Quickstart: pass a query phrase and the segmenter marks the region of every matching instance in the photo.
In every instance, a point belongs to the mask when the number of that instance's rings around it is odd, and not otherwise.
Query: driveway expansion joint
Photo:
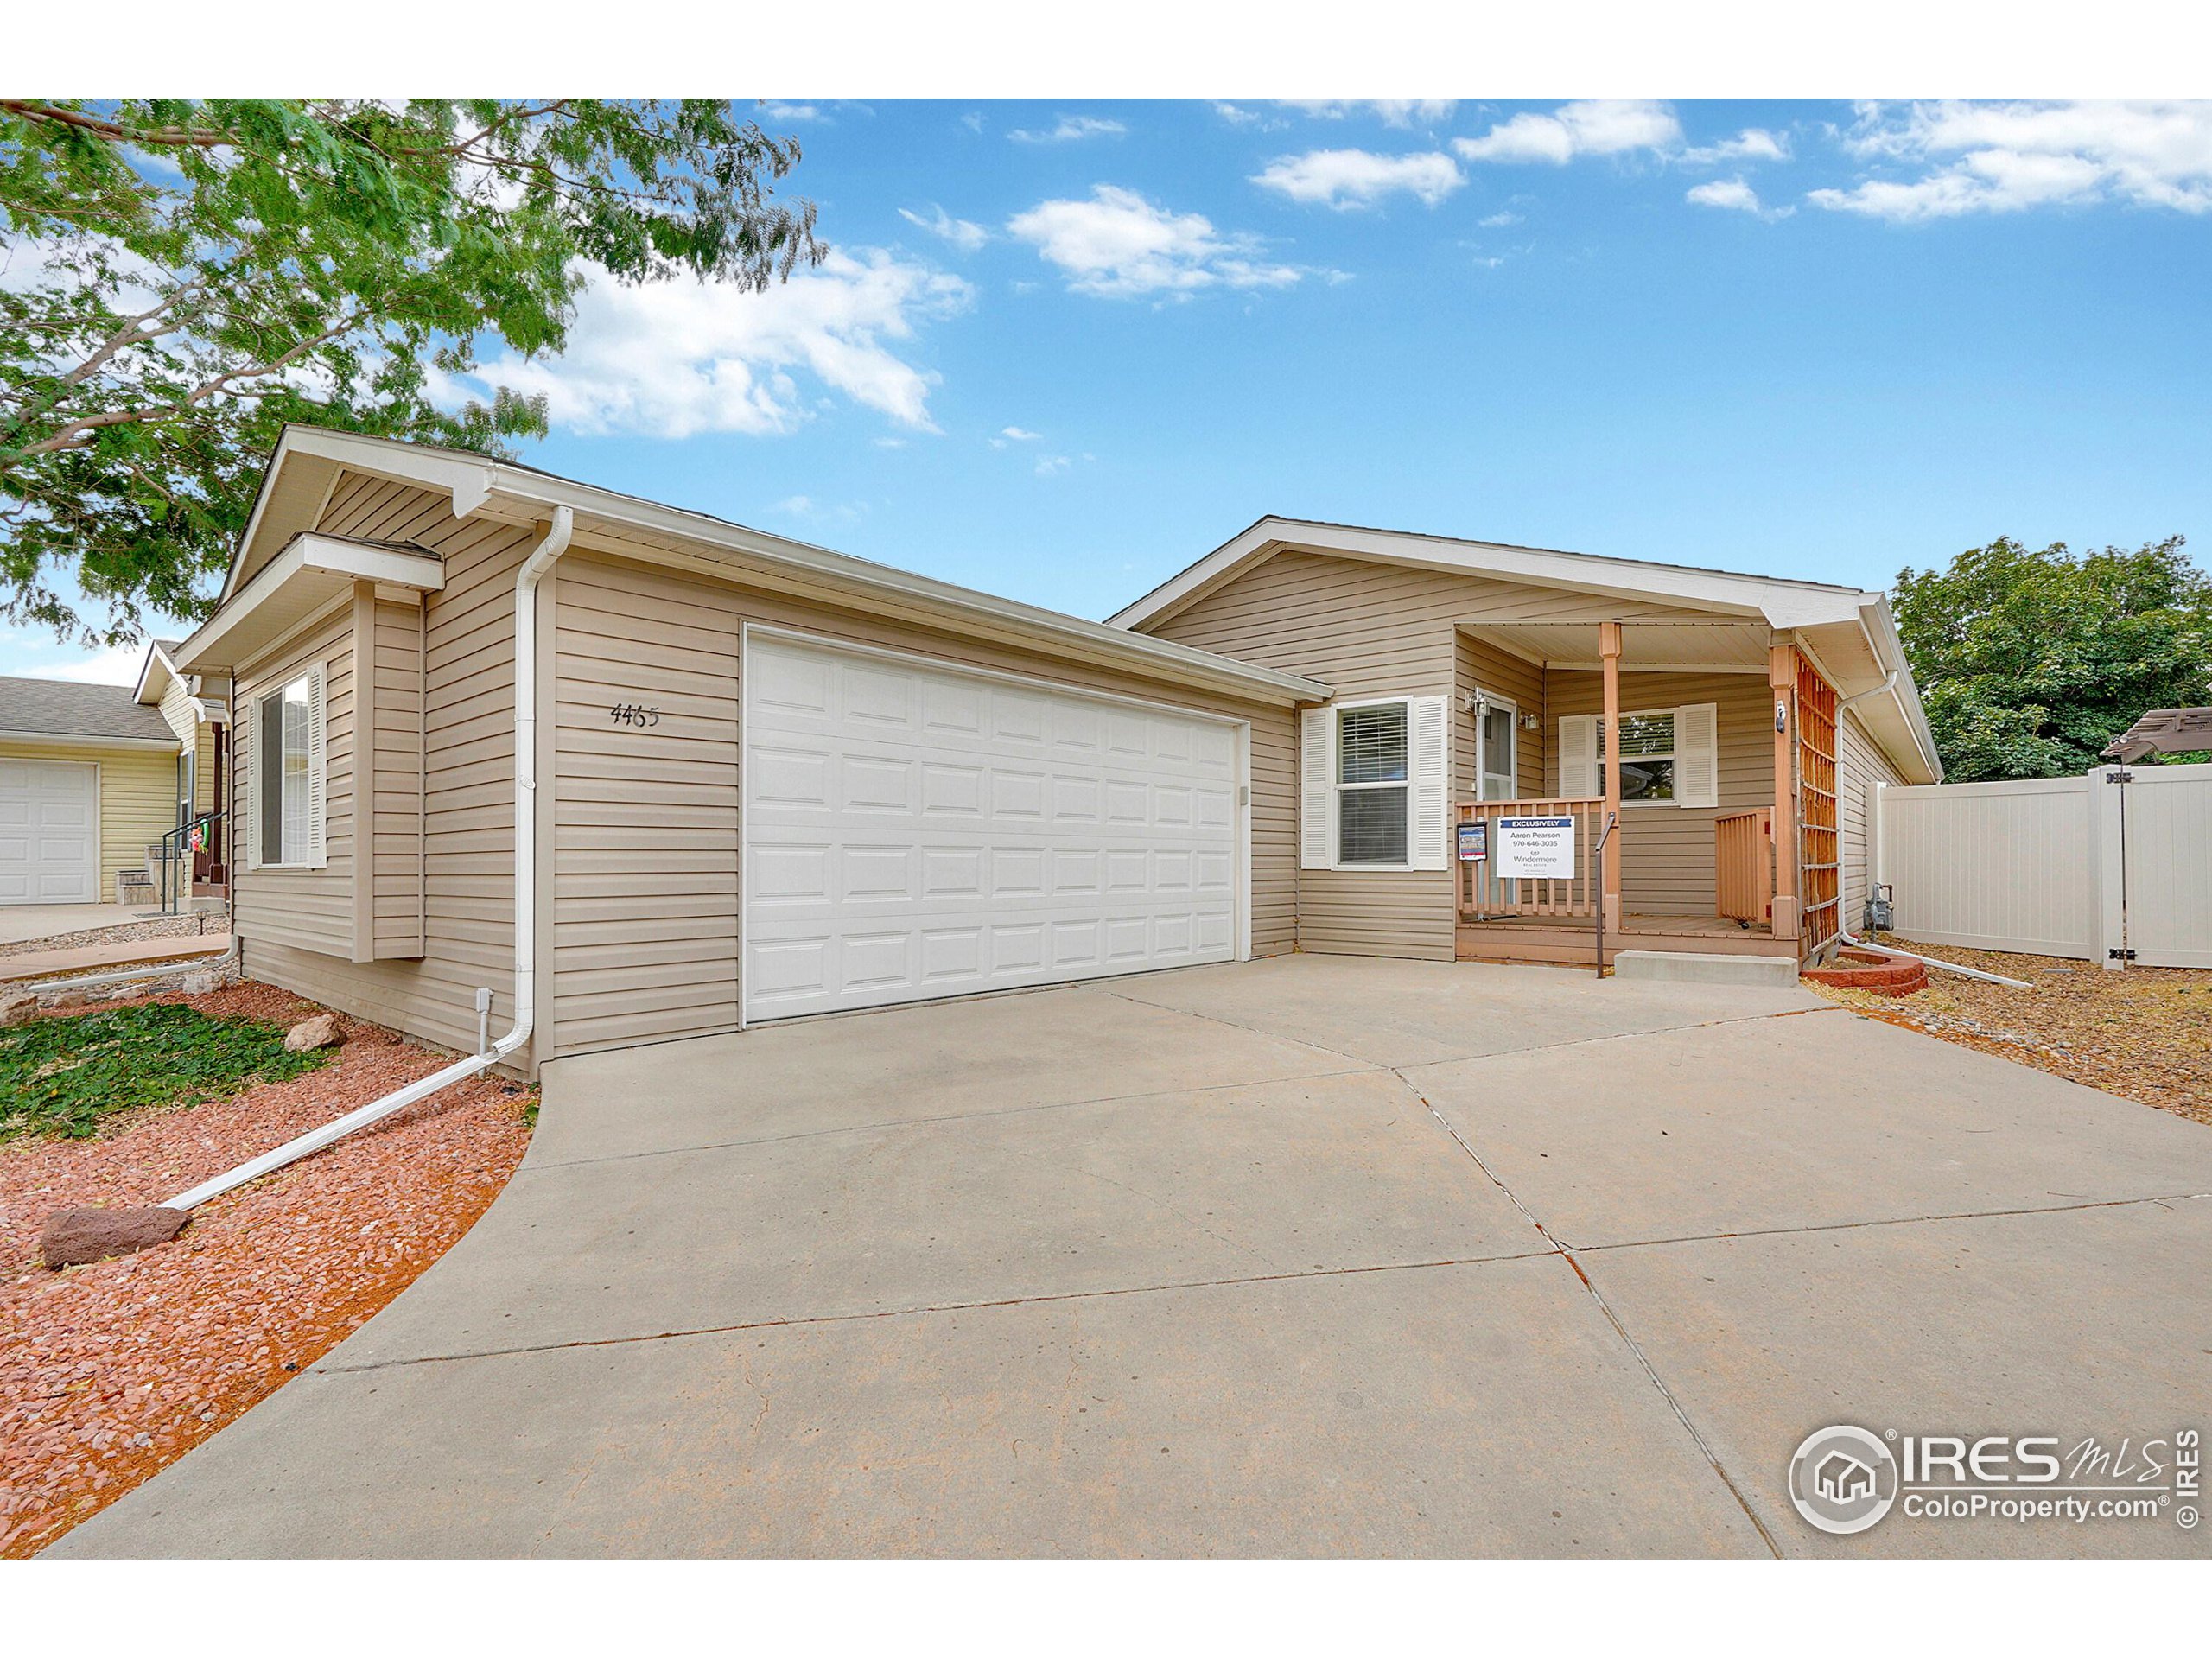
[[[736,1334],[747,1332],[829,1325],[1051,1304],[1406,1272],[1459,1268],[1541,1258],[1557,1253],[1553,1248],[1467,1256],[1357,1265],[1083,1290],[1007,1296],[834,1313],[790,1316],[709,1325],[376,1360],[353,1364],[316,1363],[305,1374],[328,1377],[427,1365]]]
[[[1745,1238],[1787,1236],[1861,1230],[1912,1226],[1957,1221],[2063,1215],[2095,1210],[2143,1205],[2168,1206],[2174,1204],[2212,1198],[2212,1192],[2184,1192],[2067,1203],[1803,1224],[1799,1226],[1755,1228],[1599,1243],[1565,1243],[1563,1247],[1584,1255]]]
[[[938,1114],[775,1135],[529,1163],[518,1171],[518,1176],[537,1173],[760,1146],[766,1146],[969,1121],[980,1121],[1091,1106],[1128,1104],[1149,1100],[1263,1088],[1358,1075],[1381,1069],[1363,1063],[1338,1069],[1277,1078],[1274,1077],[1060,1101],[1036,1102],[1012,1107]]]
[[[1756,1510],[1639,1343],[1581,1266],[1572,1249],[1552,1236],[1542,1222],[1480,1156],[1471,1144],[1401,1069],[1393,1068],[1391,1072],[1528,1221],[1554,1255],[1567,1264],[1601,1314],[1622,1341],[1773,1556],[1780,1560],[1783,1551]]]

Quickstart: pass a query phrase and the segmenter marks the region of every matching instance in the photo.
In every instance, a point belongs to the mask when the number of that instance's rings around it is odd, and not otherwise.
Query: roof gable
[[[1786,628],[1854,619],[1861,605],[1878,597],[1852,588],[1592,555],[1270,517],[1263,519],[1109,619],[1111,625],[1142,630],[1165,620],[1187,605],[1285,550],[1381,562],[1631,601],[1652,601],[1710,613],[1761,617],[1770,626]]]

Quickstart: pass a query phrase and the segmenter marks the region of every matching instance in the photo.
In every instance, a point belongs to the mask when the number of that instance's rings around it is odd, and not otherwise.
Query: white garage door
[[[958,671],[905,658],[861,653],[756,632],[748,640],[744,676],[745,1009],[753,1020],[1230,959],[1237,952],[1239,728],[1229,722]]]
[[[0,759],[0,904],[97,902],[98,897],[98,770],[87,763]]]

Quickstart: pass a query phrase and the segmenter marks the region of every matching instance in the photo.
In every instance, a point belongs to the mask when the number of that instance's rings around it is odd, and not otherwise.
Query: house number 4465
[[[659,708],[625,703],[620,703],[610,707],[610,718],[613,722],[634,727],[653,727],[658,724],[661,715]]]

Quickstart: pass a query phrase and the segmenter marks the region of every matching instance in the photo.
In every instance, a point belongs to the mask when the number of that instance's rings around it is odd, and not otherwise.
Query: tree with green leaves
[[[823,257],[811,203],[775,194],[800,157],[796,141],[771,137],[723,101],[546,100],[0,99],[0,614],[88,643],[130,643],[147,607],[188,618],[205,613],[199,579],[224,567],[281,428],[293,421],[505,454],[509,441],[545,431],[543,404],[499,389],[486,402],[451,391],[494,340],[524,359],[558,353],[586,282],[648,283],[688,274],[753,293]],[[53,582],[65,569],[88,601],[81,614]]]
[[[1949,781],[2077,775],[2096,763],[2101,751],[2147,709],[2212,702],[2212,582],[2186,557],[2181,536],[2131,551],[2113,547],[2075,556],[2061,543],[2035,552],[2006,537],[1959,554],[1944,570],[1902,570],[1894,593],[1897,621]]]

